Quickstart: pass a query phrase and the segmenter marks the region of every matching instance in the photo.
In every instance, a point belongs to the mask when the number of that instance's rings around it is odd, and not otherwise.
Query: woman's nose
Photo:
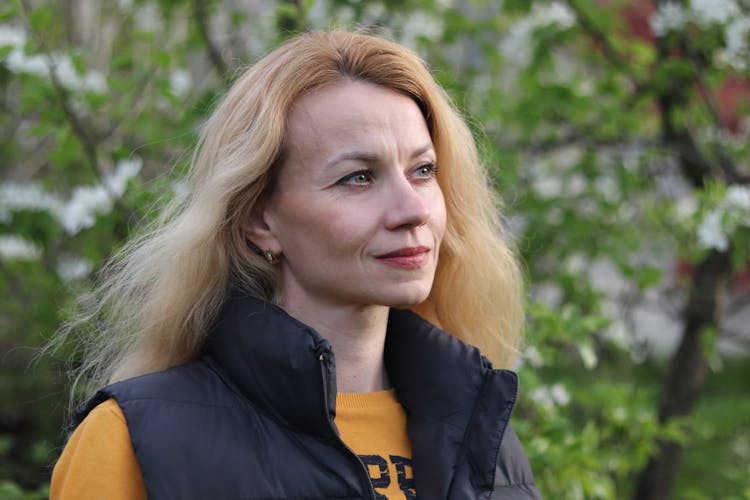
[[[386,216],[386,225],[388,229],[398,229],[402,227],[417,227],[425,224],[428,220],[431,214],[427,197],[431,191],[427,189],[421,189],[411,183],[406,179],[402,179],[395,184],[389,191],[387,199]]]

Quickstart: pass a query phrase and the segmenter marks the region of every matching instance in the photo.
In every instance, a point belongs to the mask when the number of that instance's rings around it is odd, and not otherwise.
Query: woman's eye
[[[354,172],[343,177],[337,181],[337,184],[364,185],[368,184],[372,181],[373,177],[371,172],[364,170]]]
[[[423,164],[417,167],[415,171],[416,176],[422,178],[430,178],[434,177],[437,173],[437,165],[433,162]]]

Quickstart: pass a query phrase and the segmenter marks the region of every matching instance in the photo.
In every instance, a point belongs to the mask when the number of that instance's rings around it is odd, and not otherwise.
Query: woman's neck
[[[333,306],[321,304],[310,304],[286,303],[282,300],[281,306],[292,316],[313,328],[331,343],[335,354],[337,391],[343,393],[361,393],[385,390],[390,387],[383,360],[384,347],[389,308],[385,306]]]

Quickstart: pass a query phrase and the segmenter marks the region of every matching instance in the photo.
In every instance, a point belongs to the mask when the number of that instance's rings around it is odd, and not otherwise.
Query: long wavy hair
[[[463,340],[478,347],[499,367],[511,367],[517,355],[523,325],[522,282],[516,258],[505,239],[500,217],[500,206],[482,166],[470,131],[442,89],[436,83],[423,61],[412,51],[376,36],[346,32],[315,32],[295,36],[249,68],[238,78],[205,125],[192,160],[190,175],[191,193],[181,206],[141,236],[128,243],[102,270],[96,289],[82,301],[78,316],[61,330],[61,338],[76,336],[83,351],[77,379],[84,379],[96,386],[178,365],[197,358],[219,310],[232,289],[271,301],[277,300],[277,272],[248,243],[242,227],[256,205],[270,189],[276,172],[283,163],[286,120],[291,106],[301,95],[346,79],[368,82],[407,95],[418,104],[428,125],[440,167],[438,178],[447,207],[447,225],[431,294],[413,310]]]

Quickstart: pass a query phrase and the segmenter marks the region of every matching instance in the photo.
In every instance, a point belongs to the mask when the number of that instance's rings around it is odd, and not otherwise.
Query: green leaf
[[[53,7],[42,4],[38,4],[27,12],[27,17],[33,31],[39,33],[44,33],[51,29],[55,22],[57,15]]]

